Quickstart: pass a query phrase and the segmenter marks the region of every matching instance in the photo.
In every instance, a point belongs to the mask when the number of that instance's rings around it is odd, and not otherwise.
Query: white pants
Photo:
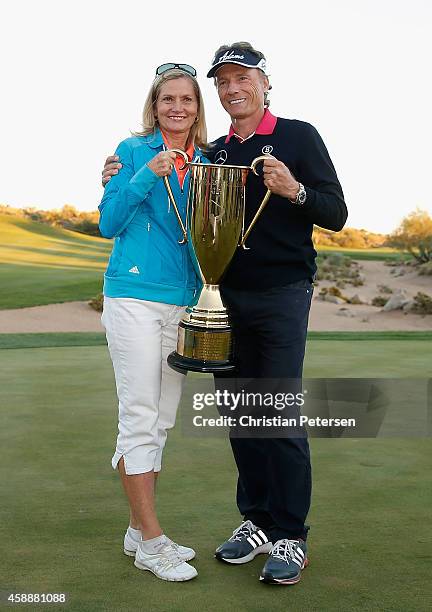
[[[115,453],[112,459],[112,465],[115,470],[119,461],[123,457],[126,474],[130,475],[153,471],[158,472],[161,468],[162,454],[167,436],[167,430],[173,427],[185,377],[170,368],[167,363],[167,355],[176,348],[177,325],[186,308],[173,305],[130,298],[113,298],[105,297],[102,323],[105,327],[108,345],[114,369],[119,405],[119,419],[117,443]]]

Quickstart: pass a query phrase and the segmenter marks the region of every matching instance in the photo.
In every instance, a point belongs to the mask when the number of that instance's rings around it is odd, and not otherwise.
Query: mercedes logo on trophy
[[[218,165],[189,162],[183,151],[171,149],[177,154],[182,156],[191,173],[185,225],[182,220],[169,183],[168,176],[163,177],[165,185],[183,234],[181,244],[188,244],[190,254],[197,273],[203,284],[197,303],[193,306],[187,307],[185,315],[179,324],[177,350],[168,356],[168,362],[173,368],[184,372],[188,370],[199,372],[227,372],[234,369],[232,358],[233,341],[228,312],[222,301],[218,285],[237,248],[247,248],[244,243],[269,199],[271,193],[268,189],[260,206],[246,231],[244,227],[245,207],[245,187],[247,175],[251,169],[256,175],[256,165],[271,155],[262,155],[253,160],[251,166]]]

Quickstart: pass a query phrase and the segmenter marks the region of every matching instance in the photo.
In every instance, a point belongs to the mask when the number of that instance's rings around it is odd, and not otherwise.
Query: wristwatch
[[[307,194],[303,184],[299,182],[299,188],[294,201],[291,202],[296,205],[301,206],[306,202]]]

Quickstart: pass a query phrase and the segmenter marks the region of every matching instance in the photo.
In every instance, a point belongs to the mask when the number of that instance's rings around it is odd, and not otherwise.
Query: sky
[[[95,210],[103,196],[100,177],[105,157],[113,152],[118,143],[140,127],[142,108],[157,65],[169,61],[189,63],[196,67],[204,98],[210,140],[228,132],[229,118],[220,105],[212,80],[204,78],[219,45],[245,39],[266,54],[272,87],[270,109],[275,115],[312,122],[323,137],[343,188],[349,211],[347,226],[387,233],[395,229],[403,217],[418,207],[431,213],[430,177],[432,131],[429,111],[432,107],[430,74],[432,3],[428,0],[329,0],[216,2],[148,2],[132,0],[37,0],[1,1],[0,31],[1,72],[0,155],[0,203],[16,207],[59,208],[68,203],[82,210]]]

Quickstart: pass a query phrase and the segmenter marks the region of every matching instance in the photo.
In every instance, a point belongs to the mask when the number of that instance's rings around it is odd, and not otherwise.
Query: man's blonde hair
[[[197,80],[186,72],[177,68],[169,70],[158,76],[154,80],[145,101],[142,118],[142,131],[132,133],[137,136],[144,136],[155,133],[158,123],[155,113],[155,106],[159,96],[162,85],[168,81],[180,78],[186,78],[191,80],[198,103],[198,108],[197,119],[191,128],[188,139],[187,145],[192,142],[202,149],[207,149],[207,132],[203,99]]]

